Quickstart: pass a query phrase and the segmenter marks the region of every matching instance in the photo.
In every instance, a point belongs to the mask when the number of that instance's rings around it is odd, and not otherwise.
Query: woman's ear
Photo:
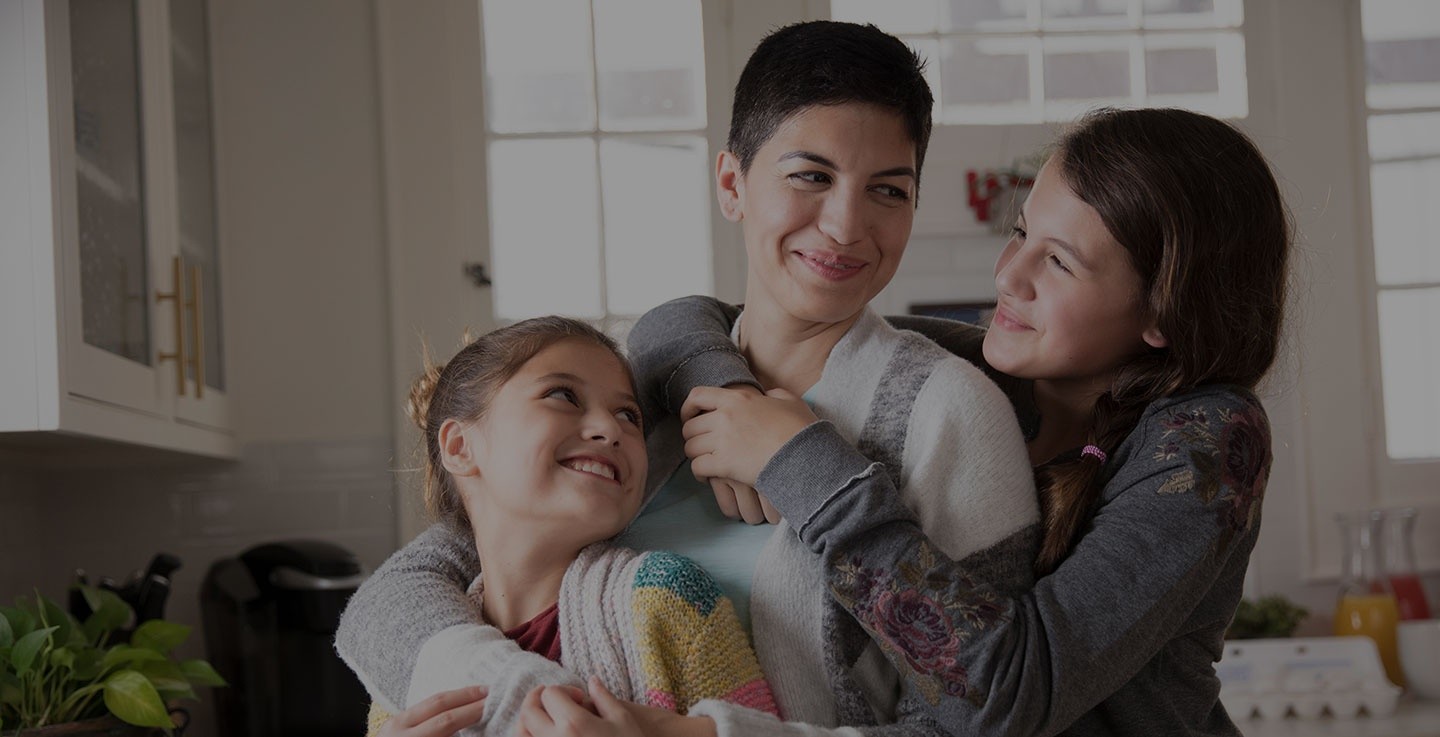
[[[474,441],[464,433],[465,425],[454,419],[446,419],[438,430],[437,436],[442,464],[449,473],[458,477],[479,475],[479,468],[475,459],[477,448],[473,446]]]
[[[717,196],[723,216],[729,221],[736,222],[743,220],[743,211],[742,207],[744,180],[739,159],[729,150],[720,152],[717,158],[716,171]]]

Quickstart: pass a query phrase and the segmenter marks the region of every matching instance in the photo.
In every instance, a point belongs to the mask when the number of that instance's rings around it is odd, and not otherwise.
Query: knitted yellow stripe
[[[731,601],[722,597],[705,617],[685,597],[669,589],[647,586],[635,590],[633,603],[636,623],[641,645],[640,652],[642,672],[648,691],[670,694],[681,714],[699,701],[708,698],[722,698],[749,683],[763,678],[745,633],[737,626],[723,626],[724,621],[737,622]]]

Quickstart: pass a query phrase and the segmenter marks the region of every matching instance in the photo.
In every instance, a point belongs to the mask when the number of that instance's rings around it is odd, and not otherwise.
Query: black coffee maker
[[[201,605],[208,659],[230,685],[213,691],[220,737],[349,737],[364,733],[369,699],[360,682],[334,652],[332,643],[342,609],[364,577],[354,554],[332,543],[314,540],[293,540],[256,546],[233,558],[218,560],[210,569],[201,588]]]

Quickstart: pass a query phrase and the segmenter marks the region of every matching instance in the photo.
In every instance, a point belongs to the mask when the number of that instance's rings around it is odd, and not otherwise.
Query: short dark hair
[[[813,106],[852,103],[872,104],[898,113],[916,149],[917,181],[932,128],[933,95],[923,73],[924,61],[899,39],[872,26],[832,21],[809,21],[781,27],[767,35],[751,54],[736,85],[727,147],[740,163],[742,172],[747,172],[758,150],[773,136],[780,124],[797,112]]]

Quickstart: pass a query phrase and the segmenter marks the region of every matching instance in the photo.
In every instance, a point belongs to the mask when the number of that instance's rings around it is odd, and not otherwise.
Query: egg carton
[[[1255,718],[1280,719],[1292,716],[1303,719],[1315,719],[1327,714],[1344,719],[1364,715],[1381,718],[1395,714],[1401,689],[1391,684],[1385,675],[1376,645],[1370,638],[1362,636],[1268,639],[1228,641],[1216,671],[1221,683],[1220,700],[1235,720]]]

